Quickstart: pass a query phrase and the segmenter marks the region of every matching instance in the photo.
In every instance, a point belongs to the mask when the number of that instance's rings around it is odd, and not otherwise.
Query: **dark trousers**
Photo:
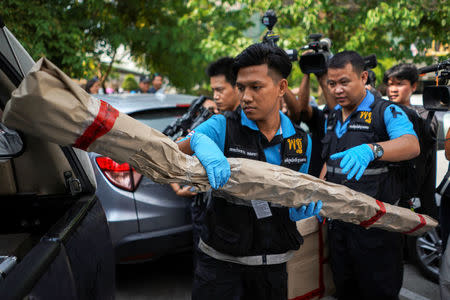
[[[261,300],[287,300],[287,279],[286,264],[255,266],[248,266],[217,260],[199,251],[195,271],[192,293],[192,300],[252,300],[256,299]]]
[[[203,224],[204,217],[206,210],[206,204],[203,198],[204,194],[199,194],[194,197],[194,199],[191,205],[192,231],[193,239],[193,265],[195,269],[198,254],[199,250],[198,246]]]
[[[367,230],[360,226],[355,225],[338,221],[331,221],[329,227],[329,240],[331,264],[338,299],[343,300],[356,299],[360,300],[369,299],[381,299],[386,300],[393,299],[397,299],[402,285],[403,275],[403,258],[402,254],[403,244],[403,238],[400,234],[377,229],[371,229]]]

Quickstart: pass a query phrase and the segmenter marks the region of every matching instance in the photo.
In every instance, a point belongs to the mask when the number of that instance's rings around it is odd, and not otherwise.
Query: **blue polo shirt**
[[[206,135],[214,141],[224,153],[225,138],[226,136],[226,118],[222,115],[215,115],[195,128],[195,132],[201,133]],[[282,135],[283,138],[288,138],[296,133],[295,129],[289,118],[280,111],[280,115],[281,123],[276,135]],[[281,144],[277,144],[263,149],[266,157],[267,162],[276,165],[281,165]],[[255,131],[259,131],[259,129],[254,121],[248,119],[244,112],[241,109],[241,124]],[[311,154],[311,140],[308,134],[308,144],[306,153],[307,159],[307,163],[303,164],[299,171],[302,173],[308,173]]]
[[[409,134],[417,136],[413,128],[413,125],[404,111],[397,105],[391,104],[385,109],[384,114],[384,120],[387,132],[390,138],[390,140],[395,139],[403,135]],[[347,127],[350,121],[350,117],[360,111],[371,111],[371,106],[375,99],[373,95],[370,91],[366,90],[366,95],[365,97],[357,108],[343,123],[338,119],[335,127],[335,132],[338,138],[341,138],[347,131]],[[335,111],[342,108],[339,104],[335,106]],[[326,125],[327,119],[325,122],[325,133],[327,127]]]

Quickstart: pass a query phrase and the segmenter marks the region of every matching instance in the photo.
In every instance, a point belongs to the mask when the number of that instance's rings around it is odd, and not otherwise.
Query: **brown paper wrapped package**
[[[18,88],[14,92],[5,109],[3,120],[6,125],[20,130],[25,133],[62,145],[76,145],[80,148],[105,155],[118,162],[127,162],[142,174],[159,183],[167,183],[171,182],[188,183],[203,191],[210,188],[204,168],[197,159],[180,152],[174,142],[161,133],[124,114],[118,112],[107,104],[92,97],[49,61],[44,58],[39,60]],[[409,210],[377,201],[371,197],[343,186],[331,183],[275,165],[253,160],[230,158],[231,178],[221,191],[224,195],[245,200],[264,200],[292,207],[296,207],[314,201],[322,200],[324,204],[320,215],[370,227],[382,228],[387,230],[419,235],[438,225],[435,220],[427,216],[421,216]],[[88,137],[88,142],[78,144],[81,136]],[[108,132],[108,124],[112,127]]]

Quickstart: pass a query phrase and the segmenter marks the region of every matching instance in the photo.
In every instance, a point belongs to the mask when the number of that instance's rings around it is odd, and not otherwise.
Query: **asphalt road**
[[[116,272],[116,300],[127,300],[129,299],[138,300],[150,299],[155,300],[187,300],[191,299],[192,274],[193,273],[191,253],[185,253],[164,257],[154,262],[131,265],[119,265]],[[400,300],[439,300],[439,290],[438,285],[424,278],[414,266],[410,264],[405,265],[404,283],[400,295]],[[327,297],[323,299],[330,300],[335,299],[332,297]]]

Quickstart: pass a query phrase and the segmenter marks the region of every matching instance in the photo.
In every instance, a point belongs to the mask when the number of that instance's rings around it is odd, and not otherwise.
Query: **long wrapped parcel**
[[[18,129],[27,134],[62,145],[68,145],[105,155],[118,162],[127,162],[142,174],[159,183],[188,183],[203,191],[210,188],[204,168],[196,158],[182,153],[174,142],[163,134],[124,114],[119,112],[106,102],[93,98],[48,60],[44,58],[39,60],[18,88],[14,91],[3,115],[3,121],[7,126]],[[354,191],[344,186],[327,182],[306,174],[302,174],[279,166],[253,160],[230,158],[231,178],[219,192],[226,197],[232,197],[240,201],[255,200],[264,200],[290,207],[296,207],[314,201],[322,200],[324,204],[320,215],[368,227],[377,227],[387,230],[419,235],[437,226],[437,222],[428,216],[416,214],[410,210],[384,203],[362,193]]]

